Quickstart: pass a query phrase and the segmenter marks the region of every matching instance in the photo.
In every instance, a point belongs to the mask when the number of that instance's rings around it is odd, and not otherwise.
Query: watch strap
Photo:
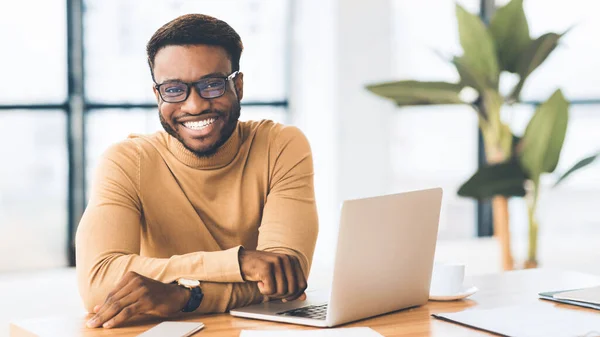
[[[200,287],[194,287],[192,288],[187,288],[190,292],[190,297],[188,301],[182,310],[182,312],[193,312],[198,309],[202,301],[203,297],[203,293]]]

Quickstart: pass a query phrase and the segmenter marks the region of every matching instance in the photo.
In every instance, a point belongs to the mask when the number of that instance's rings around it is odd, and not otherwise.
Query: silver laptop
[[[425,304],[428,300],[438,228],[442,196],[442,188],[431,189],[362,199],[344,201],[342,207],[331,289],[327,291],[307,292],[307,300],[284,303],[275,301],[231,310],[233,316],[321,327],[330,327],[370,317]]]

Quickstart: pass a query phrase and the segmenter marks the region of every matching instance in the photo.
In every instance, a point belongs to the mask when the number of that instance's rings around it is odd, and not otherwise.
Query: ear
[[[243,97],[243,75],[245,75],[241,72],[239,72],[235,78],[234,81],[234,87],[236,91],[237,95],[239,101],[241,101]]]

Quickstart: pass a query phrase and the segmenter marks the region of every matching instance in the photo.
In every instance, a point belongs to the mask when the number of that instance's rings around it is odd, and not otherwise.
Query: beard
[[[237,125],[241,111],[240,101],[235,100],[228,114],[222,110],[206,110],[201,113],[214,113],[218,114],[219,118],[227,118],[225,125],[220,131],[220,134],[218,140],[208,148],[201,151],[195,150],[188,145],[183,138],[164,118],[160,111],[160,105],[159,108],[159,118],[162,126],[167,133],[178,140],[185,148],[199,157],[209,157],[215,154],[220,147],[231,137]]]

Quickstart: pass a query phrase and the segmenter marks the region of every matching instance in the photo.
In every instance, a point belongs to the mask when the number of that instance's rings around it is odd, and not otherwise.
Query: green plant
[[[566,178],[570,176],[575,172],[591,164],[596,160],[600,158],[600,150],[599,152],[593,155],[584,158],[579,161],[563,174],[557,181],[554,186],[555,187],[562,183]]]
[[[526,195],[526,182],[532,186],[528,205],[529,211],[529,242],[528,261],[536,263],[538,225],[535,217],[542,173],[553,173],[558,163],[568,124],[568,102],[560,90],[556,90],[547,100],[538,106],[521,138],[514,135],[510,128],[501,118],[501,107],[506,104],[510,105],[520,101],[521,92],[530,74],[540,66],[557,46],[560,39],[564,34],[547,33],[534,39],[530,37],[528,24],[523,7],[523,0],[513,0],[496,11],[487,27],[479,17],[468,12],[459,5],[455,6],[459,33],[463,54],[451,59],[460,77],[459,83],[427,82],[408,80],[369,85],[367,89],[380,96],[391,99],[399,106],[438,104],[467,104],[473,107],[478,117],[479,127],[483,136],[487,165],[474,174],[458,191],[458,195],[481,199],[494,197],[494,212],[508,212],[506,198],[515,196],[522,197]],[[499,89],[500,75],[503,71],[517,74],[520,80],[508,94],[502,95]],[[473,89],[478,93],[473,100],[464,101],[464,91]],[[506,215],[497,219],[509,219]],[[511,248],[506,244],[506,251]]]

